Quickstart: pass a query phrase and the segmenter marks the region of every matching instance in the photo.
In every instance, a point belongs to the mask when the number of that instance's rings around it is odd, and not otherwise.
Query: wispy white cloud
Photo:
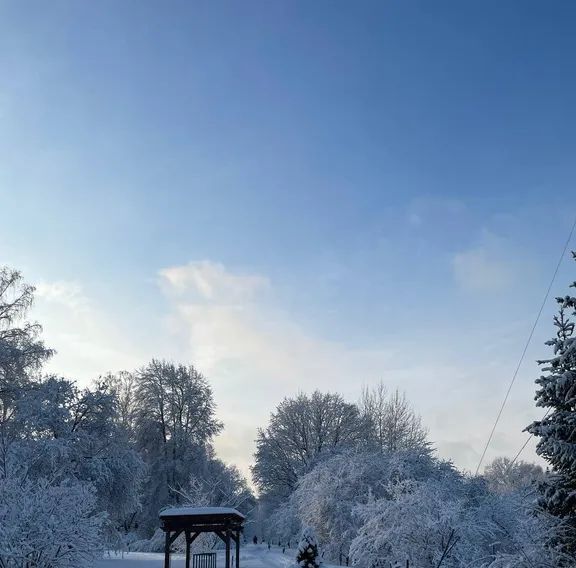
[[[330,388],[335,375],[350,364],[344,361],[346,348],[309,335],[286,313],[260,301],[256,291],[266,294],[271,286],[267,278],[256,275],[237,275],[227,271],[222,265],[206,263],[183,266],[185,272],[195,274],[189,281],[190,290],[183,287],[181,278],[175,281],[167,276],[177,273],[177,268],[161,271],[162,288],[172,305],[171,326],[173,331],[187,338],[187,356],[194,361],[209,375],[218,379],[224,377],[225,387],[222,400],[243,396],[243,406],[254,406],[253,410],[269,412],[270,406],[263,407],[258,398],[265,394],[273,396],[276,402],[283,396],[297,390],[317,387]],[[373,357],[387,358],[391,355],[384,350],[376,354],[365,353],[366,359]],[[207,274],[210,279],[210,293],[204,293]],[[257,395],[251,402],[249,392]],[[217,295],[213,290],[221,290]]]
[[[269,280],[263,276],[252,274],[235,274],[230,272],[220,263],[205,261],[200,261],[181,266],[166,268],[160,271],[161,284],[164,290],[170,294],[194,296],[201,300],[211,301],[223,303],[235,303],[249,300],[259,293],[269,288]]]
[[[88,298],[83,293],[81,284],[74,281],[55,281],[51,282],[41,281],[35,284],[36,291],[35,294],[37,301],[58,304],[76,313],[84,312],[90,309]]]
[[[502,292],[514,285],[522,276],[527,267],[525,263],[510,248],[506,240],[488,232],[484,232],[479,244],[455,254],[452,260],[453,277],[462,289],[473,292]]]
[[[441,198],[428,196],[429,197],[421,197],[411,200],[407,207],[406,218],[409,225],[413,227],[417,227],[430,222],[437,224],[449,219],[453,219],[462,216],[466,211],[466,206],[461,200]]]
[[[36,299],[32,315],[43,324],[43,336],[47,345],[57,350],[56,354],[47,366],[49,371],[66,375],[85,383],[106,372],[135,367],[143,363],[142,352],[131,343],[131,339],[122,334],[117,320],[92,301],[85,293],[81,284],[75,281],[41,281],[36,284]]]
[[[475,291],[500,291],[509,287],[513,281],[513,273],[508,265],[504,261],[491,257],[490,253],[483,247],[479,247],[456,254],[453,260],[453,268],[455,277],[460,286],[466,290]]]

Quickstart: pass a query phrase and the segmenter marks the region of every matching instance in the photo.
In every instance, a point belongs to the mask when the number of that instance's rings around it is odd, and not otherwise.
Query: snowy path
[[[286,554],[282,554],[281,550],[275,547],[270,550],[265,546],[245,545],[241,550],[241,568],[287,568],[294,565],[294,550],[287,550]],[[118,557],[105,558],[97,563],[94,568],[163,568],[163,554],[139,553],[128,553],[124,558]],[[182,555],[173,555],[171,568],[184,568],[184,559]],[[222,551],[218,552],[218,568],[222,567],[224,562]],[[324,568],[331,568],[327,564]]]

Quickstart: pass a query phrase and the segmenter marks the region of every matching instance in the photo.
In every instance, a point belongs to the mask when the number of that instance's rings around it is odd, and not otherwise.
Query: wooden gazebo
[[[170,568],[170,548],[172,544],[180,534],[184,533],[186,541],[186,568],[190,568],[190,548],[193,541],[202,533],[211,532],[215,533],[225,544],[225,568],[231,568],[231,541],[235,542],[235,568],[240,568],[240,537],[245,517],[235,509],[223,507],[175,507],[165,509],[160,512],[161,528],[166,533],[165,546],[165,555],[164,568]]]

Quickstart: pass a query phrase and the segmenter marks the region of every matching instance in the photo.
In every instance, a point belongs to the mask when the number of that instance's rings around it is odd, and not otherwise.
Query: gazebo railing
[[[200,553],[192,555],[192,568],[216,568],[216,553]]]

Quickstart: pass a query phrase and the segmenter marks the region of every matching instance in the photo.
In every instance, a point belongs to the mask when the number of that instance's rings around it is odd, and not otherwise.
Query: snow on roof
[[[160,518],[179,516],[232,516],[236,516],[244,519],[245,517],[240,512],[233,508],[225,507],[173,507],[165,509],[160,512]]]

